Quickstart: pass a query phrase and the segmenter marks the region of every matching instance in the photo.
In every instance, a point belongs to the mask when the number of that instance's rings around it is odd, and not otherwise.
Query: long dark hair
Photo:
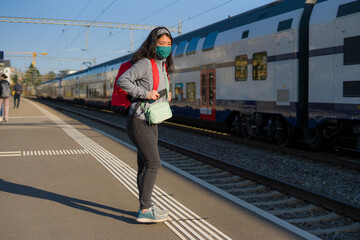
[[[143,43],[140,48],[136,51],[131,60],[131,63],[134,64],[139,60],[143,58],[153,59],[157,59],[156,52],[156,46],[157,40],[163,36],[164,34],[168,36],[171,40],[171,43],[173,43],[173,40],[169,30],[165,27],[157,27],[151,31],[147,38]],[[172,53],[170,53],[166,60],[167,70],[168,68],[168,73],[172,73],[174,69],[174,66],[172,58]],[[159,30],[162,30],[160,29],[164,29],[164,31],[160,31],[161,33],[162,34],[158,34]]]

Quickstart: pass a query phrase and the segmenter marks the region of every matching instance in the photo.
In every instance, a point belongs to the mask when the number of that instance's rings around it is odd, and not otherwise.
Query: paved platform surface
[[[168,208],[171,212],[171,221],[157,224],[140,224],[135,221],[138,204],[135,179],[136,165],[136,152],[111,138],[78,121],[32,100],[22,99],[19,109],[10,109],[9,123],[0,124],[0,239],[131,239],[294,239],[301,239],[288,231],[229,201],[201,186],[166,168],[162,168],[158,177],[154,195],[154,199],[159,206]]]

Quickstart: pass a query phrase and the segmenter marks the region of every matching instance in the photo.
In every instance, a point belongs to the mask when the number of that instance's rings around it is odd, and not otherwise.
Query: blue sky
[[[240,0],[135,0],[38,0],[0,0],[1,7],[0,12],[0,17],[18,17],[59,19],[125,23],[131,24],[158,25],[174,27],[178,27],[179,21],[183,21],[182,32],[186,33],[199,28],[241,13],[272,2],[275,0],[254,0],[250,1]],[[51,71],[58,72],[65,69],[80,70],[87,67],[83,62],[95,60],[97,64],[122,56],[131,50],[130,31],[126,29],[117,29],[90,27],[88,31],[88,47],[87,51],[80,50],[86,48],[86,34],[85,27],[77,26],[48,25],[42,24],[8,23],[0,22],[1,35],[0,40],[0,51],[5,51],[5,59],[10,60],[12,66],[22,71],[26,70],[32,61],[32,57],[21,57],[22,55],[6,55],[6,52],[47,52],[48,56],[37,57],[36,66],[42,75]],[[138,48],[150,31],[134,30],[134,51]],[[85,60],[70,61],[70,58],[80,58]],[[49,60],[45,57],[56,58],[56,60]],[[174,38],[178,33],[172,32]]]

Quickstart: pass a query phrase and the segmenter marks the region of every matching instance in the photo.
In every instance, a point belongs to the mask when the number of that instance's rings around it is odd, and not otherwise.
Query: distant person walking
[[[171,52],[172,44],[172,38],[169,30],[164,27],[158,27],[151,31],[148,37],[139,49],[133,56],[131,62],[133,66],[120,76],[117,83],[119,87],[126,91],[132,97],[127,124],[127,133],[129,137],[134,143],[137,148],[137,163],[138,167],[137,182],[139,193],[140,208],[137,214],[136,221],[145,223],[162,222],[168,220],[169,211],[158,208],[152,201],[152,194],[158,172],[161,167],[158,145],[158,128],[157,124],[151,125],[148,122],[144,112],[150,105],[160,102],[167,102],[171,100],[171,94],[161,96],[160,92],[167,91],[169,83],[168,75],[166,70],[166,66],[170,74],[173,69],[173,64]],[[157,90],[153,90],[153,75],[151,59],[154,60],[159,72],[159,84]],[[144,105],[140,104],[145,101]]]
[[[7,80],[7,75],[3,74],[1,75],[0,86],[0,107],[4,102],[3,109],[3,122],[7,122],[8,120],[9,105],[10,89],[10,84]]]
[[[21,84],[20,86],[19,82],[17,82],[14,87],[13,89],[14,95],[14,104],[13,108],[17,107],[18,108],[19,108],[20,100],[20,96],[23,90]]]

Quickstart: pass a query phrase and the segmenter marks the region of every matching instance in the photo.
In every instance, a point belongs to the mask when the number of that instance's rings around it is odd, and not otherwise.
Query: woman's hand
[[[172,96],[170,91],[169,94],[168,98],[169,102],[170,102],[172,98],[170,97]]]
[[[159,99],[160,96],[156,90],[152,90],[148,92],[147,99],[151,100],[155,100]]]

